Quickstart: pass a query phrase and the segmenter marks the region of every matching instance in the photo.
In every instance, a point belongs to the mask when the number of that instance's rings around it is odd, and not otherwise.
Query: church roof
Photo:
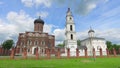
[[[89,39],[96,40],[106,40],[104,38],[94,37],[90,38],[87,38],[83,40],[80,41],[91,40]]]
[[[88,32],[88,33],[92,32],[96,32],[94,30],[90,29]]]
[[[70,12],[70,8],[69,7],[67,12]]]
[[[35,23],[39,23],[44,24],[44,22],[40,17],[33,22]]]

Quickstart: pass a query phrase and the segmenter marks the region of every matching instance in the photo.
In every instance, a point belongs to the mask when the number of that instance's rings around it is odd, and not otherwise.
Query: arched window
[[[73,34],[71,34],[71,40],[73,40]]]
[[[38,45],[38,41],[36,41],[35,40],[34,45]]]
[[[73,29],[71,24],[70,27],[71,32]]]

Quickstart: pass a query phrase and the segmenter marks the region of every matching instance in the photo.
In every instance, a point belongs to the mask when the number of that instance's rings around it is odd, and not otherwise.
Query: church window
[[[72,19],[70,16],[70,21]]]
[[[34,45],[38,45],[38,41],[36,41],[35,40]]]
[[[70,25],[70,29],[72,32],[73,28],[72,30],[72,25]]]
[[[28,49],[28,52],[30,52],[30,49]]]
[[[71,40],[73,40],[73,34],[71,34]]]
[[[44,44],[45,46],[45,42],[44,40]]]
[[[40,42],[43,44],[41,45],[45,45],[45,41]]]
[[[43,45],[43,41],[42,40],[41,45]]]
[[[30,45],[31,43],[30,39],[29,41],[28,39],[27,45]]]
[[[32,45],[32,41],[30,41],[30,45]]]

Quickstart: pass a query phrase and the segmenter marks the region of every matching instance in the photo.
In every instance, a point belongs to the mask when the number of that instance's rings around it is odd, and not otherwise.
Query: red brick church
[[[39,54],[44,55],[46,52],[46,48],[50,48],[52,50],[53,49],[54,51],[55,45],[55,36],[53,35],[49,35],[48,33],[44,33],[43,30],[44,22],[40,17],[34,21],[34,31],[33,32],[29,31],[30,32],[26,31],[25,33],[19,33],[19,37],[18,38],[17,45],[16,43],[17,48],[20,48],[20,50],[19,54],[22,54],[23,50],[23,48],[25,48],[26,46],[27,50],[27,54],[30,55],[34,55],[36,51],[37,46],[38,48],[38,50]]]

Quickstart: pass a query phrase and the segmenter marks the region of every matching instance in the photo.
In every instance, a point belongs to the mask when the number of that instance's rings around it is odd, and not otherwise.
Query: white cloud
[[[56,28],[57,28],[57,26],[50,24],[44,24],[43,32],[48,32],[46,33],[52,34],[53,29]]]
[[[119,39],[120,41],[120,34],[119,36],[120,32],[120,29],[117,29],[113,28],[115,29],[102,30],[103,31],[99,30],[96,30],[96,35],[99,37],[103,37],[107,40],[112,41],[114,43],[119,43],[120,45]]]
[[[12,35],[17,36],[14,34],[16,34],[15,30],[16,32],[16,26],[9,24],[5,23],[1,18],[0,20],[0,42],[2,42],[7,39],[12,39],[10,38],[14,36]]]
[[[17,13],[18,12],[12,12],[14,11],[9,12],[6,17],[7,19],[7,21],[2,21],[4,20],[0,19],[0,35],[1,41],[0,39],[1,43],[3,40],[10,39],[15,39],[13,40],[17,41],[18,36],[20,32],[25,32],[27,29],[27,31],[32,30],[33,26],[32,27],[33,23],[33,20],[35,19],[32,18],[27,14],[23,11],[21,9],[21,11]]]
[[[34,1],[36,5],[37,6],[42,5],[42,4],[47,7],[50,7],[51,5],[51,0],[34,0]]]
[[[75,13],[83,15],[87,15],[88,14],[92,11],[98,6],[99,6],[99,4],[108,2],[110,0],[69,0],[71,1],[67,0],[53,0],[56,1],[58,3],[66,6],[66,4],[68,8],[69,7],[74,8],[72,9],[76,12]]]
[[[37,7],[42,5],[46,7],[50,7],[52,2],[52,0],[21,0],[21,1],[26,7],[30,7],[35,6]]]
[[[46,18],[48,16],[48,12],[44,11],[40,11],[42,12],[37,12],[36,15],[42,17],[42,18]]]
[[[56,41],[63,41],[65,38],[65,29],[55,29],[53,33],[55,36]]]
[[[114,18],[112,17],[116,16],[120,14],[119,9],[120,11],[120,6],[114,8],[110,10],[108,10],[108,11],[103,13],[101,16],[101,18]]]
[[[110,0],[105,0],[105,2],[108,2]]]
[[[104,2],[108,2],[105,0],[101,0],[102,1],[99,0],[81,0],[79,4],[78,2],[78,7],[75,8],[75,12],[82,15],[86,15],[96,8],[99,4],[101,1]]]
[[[82,32],[76,32],[77,39],[83,40],[84,39],[88,37],[88,31],[84,31]]]
[[[69,0],[71,1],[67,0],[21,0],[22,3],[27,7],[34,7],[32,6],[39,7],[37,6],[50,7],[54,1],[54,3],[57,3],[57,7],[59,3],[60,4],[63,6],[63,5],[66,6],[67,4],[67,7],[71,7],[75,9],[73,9],[77,14],[86,15],[92,11],[101,3],[105,3],[109,1],[110,0]]]
[[[16,12],[14,12],[12,11],[7,14],[7,18],[9,23],[15,26],[17,30],[22,32],[24,30],[30,30],[34,27],[30,27],[33,25],[33,20],[35,19],[32,18],[22,10],[18,13]]]
[[[22,3],[27,7],[32,7],[33,5],[33,0],[21,0]]]
[[[63,43],[63,42],[65,39],[65,29],[55,29],[53,32],[53,33],[55,36],[55,45],[60,44],[58,43]]]

